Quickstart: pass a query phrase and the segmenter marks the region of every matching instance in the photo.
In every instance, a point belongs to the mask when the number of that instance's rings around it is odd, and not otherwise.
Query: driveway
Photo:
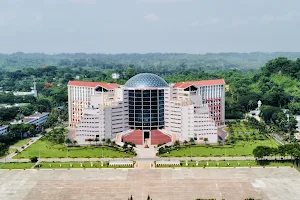
[[[28,145],[24,145],[23,144],[24,148],[20,147],[15,148],[20,152],[27,148],[43,136],[38,136],[36,137],[32,137],[31,141],[30,141],[26,144],[30,144]],[[16,154],[17,153],[13,152],[11,153],[5,157],[1,159],[0,158],[0,162],[10,162],[11,160]]]

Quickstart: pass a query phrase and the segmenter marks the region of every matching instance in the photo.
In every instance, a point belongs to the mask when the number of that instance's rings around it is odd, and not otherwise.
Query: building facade
[[[8,126],[6,125],[2,126],[0,126],[0,135],[6,134],[8,131]]]
[[[143,73],[135,76],[128,80],[123,87],[114,83],[92,82],[70,81],[68,85],[69,115],[69,127],[75,130],[75,138],[79,144],[86,144],[92,140],[100,141],[103,139],[115,139],[119,133],[124,141],[131,141],[137,144],[148,144],[152,145],[161,142],[178,140],[183,141],[192,138],[198,143],[217,143],[218,139],[217,131],[217,127],[223,125],[225,120],[225,84],[224,80],[211,80],[205,81],[183,82],[169,85],[163,79],[156,75],[149,73]]]
[[[23,118],[21,121],[23,123],[34,125],[36,126],[36,130],[40,130],[41,129],[43,124],[46,122],[49,115],[50,114],[46,112],[42,113],[37,112],[35,113],[34,114]]]

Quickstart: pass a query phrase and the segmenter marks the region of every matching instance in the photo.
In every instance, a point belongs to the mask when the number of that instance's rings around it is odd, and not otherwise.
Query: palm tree
[[[125,151],[128,147],[128,142],[125,142],[122,147]]]
[[[208,141],[208,138],[204,138],[205,145]]]
[[[73,140],[73,145],[76,146],[78,142],[75,140]]]
[[[250,139],[248,134],[245,134],[245,140],[248,141],[250,140],[248,139]]]
[[[70,138],[66,138],[65,142],[67,145],[68,147],[71,143],[72,145],[72,142]]]
[[[176,147],[181,145],[180,144],[178,140],[177,139],[174,143],[175,148]]]
[[[195,142],[194,138],[190,138],[189,142],[191,143],[189,144],[194,144]]]
[[[218,144],[221,145],[222,142],[219,138],[218,140]]]
[[[91,142],[94,140],[90,138],[89,137],[88,141],[90,144],[91,146]]]
[[[95,142],[97,146],[97,142],[99,142],[99,138],[97,136],[94,141],[95,141]]]
[[[111,143],[111,140],[109,139],[107,139],[106,142],[108,145],[108,147]]]

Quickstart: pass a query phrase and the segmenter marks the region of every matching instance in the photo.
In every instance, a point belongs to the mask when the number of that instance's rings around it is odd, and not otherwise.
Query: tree
[[[109,147],[111,143],[111,139],[107,139],[106,142]]]
[[[185,144],[183,145],[185,145],[189,144],[188,143],[187,139],[186,141],[185,139],[183,143]]]
[[[89,137],[88,141],[90,144],[91,146],[91,142],[94,140],[90,138]]]
[[[128,146],[128,142],[124,142],[123,146],[121,147],[125,150],[127,150]]]
[[[195,144],[195,142],[194,138],[190,138],[189,143],[191,144]]]
[[[36,157],[31,157],[30,160],[33,164],[34,163],[38,162],[38,157],[34,156]]]
[[[78,142],[75,140],[73,140],[73,145],[76,146]]]
[[[72,142],[70,138],[66,138],[65,142],[67,145],[68,147],[71,143],[72,145]]]
[[[176,147],[179,147],[180,145],[180,143],[177,139],[174,143],[175,148]]]
[[[253,153],[254,157],[257,158],[262,158],[266,156],[270,156],[273,152],[273,149],[269,147],[265,146],[256,146],[258,147],[254,148]]]
[[[98,144],[96,143],[100,141],[98,137],[96,137],[94,141],[95,141],[96,145]]]
[[[13,133],[14,135],[15,136],[20,138],[21,139],[23,138],[23,134],[26,133],[31,134],[34,130],[34,129],[33,125],[21,123],[22,124],[14,124],[9,126],[9,132]]]
[[[50,142],[56,144],[63,144],[65,141],[66,136],[65,138],[66,131],[65,128],[56,128],[52,130],[45,134],[45,138]]]
[[[221,145],[222,143],[222,142],[219,138],[218,140],[218,144]]]
[[[204,141],[206,145],[209,140],[208,139],[208,138],[204,138]]]
[[[111,146],[116,147],[114,146],[118,146],[117,145],[115,141],[112,141],[111,144]]]

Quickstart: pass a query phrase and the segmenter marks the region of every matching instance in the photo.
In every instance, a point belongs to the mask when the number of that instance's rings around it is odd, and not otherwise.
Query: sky
[[[75,53],[79,52],[92,53],[152,53],[156,52],[167,53],[191,53],[195,54],[227,52],[300,52],[300,14],[299,10],[300,0],[170,0],[0,0],[0,53],[11,53],[20,51],[28,53],[38,52],[51,54],[58,53]]]

